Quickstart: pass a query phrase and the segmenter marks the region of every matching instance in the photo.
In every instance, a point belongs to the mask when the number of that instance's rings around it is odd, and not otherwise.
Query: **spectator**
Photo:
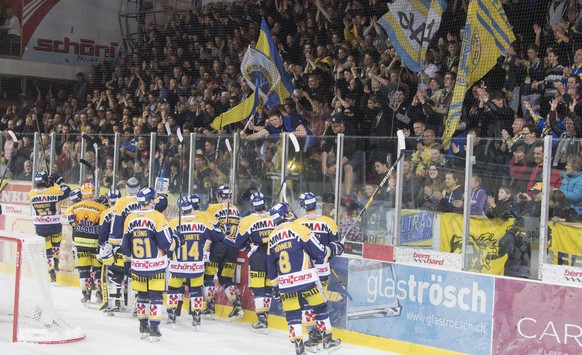
[[[449,212],[462,213],[463,207],[463,193],[464,193],[459,173],[452,171],[447,171],[445,174],[445,178],[444,183],[446,187],[443,191],[442,196],[443,196],[439,203],[437,207],[438,211],[445,212]]]
[[[487,194],[485,190],[481,186],[481,178],[477,175],[473,175],[471,179],[471,208],[470,213],[473,215],[483,215],[486,207],[487,201]]]
[[[577,214],[582,215],[582,157],[578,155],[569,155],[566,159],[566,172],[559,190],[564,193],[566,201],[571,208],[575,210]]]
[[[33,164],[31,160],[26,160],[24,163],[22,171],[14,176],[14,179],[18,180],[27,181],[32,181],[33,178],[32,171]]]
[[[499,218],[506,219],[518,216],[515,202],[513,196],[513,192],[511,188],[507,186],[500,186],[498,193],[497,200],[492,196],[488,196],[487,202],[488,204],[485,210],[485,213],[488,218]]]

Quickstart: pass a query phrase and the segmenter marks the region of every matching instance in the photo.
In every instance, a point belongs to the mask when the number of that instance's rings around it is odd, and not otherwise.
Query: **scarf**
[[[511,55],[506,56],[503,63],[502,64],[502,70],[504,71],[505,75],[502,90],[503,93],[506,93],[509,85],[509,71],[511,63],[515,60],[516,56],[515,54],[511,54]]]

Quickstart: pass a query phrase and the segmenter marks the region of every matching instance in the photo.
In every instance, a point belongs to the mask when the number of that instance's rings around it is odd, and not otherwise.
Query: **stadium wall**
[[[332,266],[345,288],[332,275],[329,286],[330,316],[338,337],[347,342],[404,354],[502,354],[506,353],[567,355],[582,353],[582,321],[579,315],[582,309],[581,275],[571,275],[574,285],[562,285],[436,268],[432,264],[409,265],[358,258],[338,258],[332,260]],[[0,229],[34,234],[30,207],[26,195],[30,188],[30,183],[11,183],[0,196],[5,214],[0,216]],[[63,240],[61,248],[61,270],[58,276],[59,283],[78,287],[79,283],[71,250],[71,230],[63,218]],[[255,323],[252,295],[248,287],[248,261],[245,253],[239,253],[236,281],[242,293],[244,308],[249,311],[242,320]],[[269,326],[280,329],[287,329],[280,304],[274,303]],[[218,291],[218,316],[226,317],[229,311],[226,297]]]

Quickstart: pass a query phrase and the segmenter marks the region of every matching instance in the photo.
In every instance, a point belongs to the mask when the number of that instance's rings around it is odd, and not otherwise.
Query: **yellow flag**
[[[463,102],[466,92],[475,82],[483,77],[496,63],[498,57],[508,49],[515,38],[501,4],[500,0],[472,0],[469,5],[463,40],[457,77],[452,100],[447,118],[445,122],[445,130],[443,134],[443,145],[448,148],[452,137],[460,121]]]

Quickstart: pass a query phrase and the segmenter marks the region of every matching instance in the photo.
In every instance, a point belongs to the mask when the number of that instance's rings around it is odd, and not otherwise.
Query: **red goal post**
[[[72,342],[84,339],[85,335],[80,328],[71,326],[61,319],[57,313],[53,304],[47,264],[44,238],[38,236],[5,231],[0,231],[0,295],[0,322],[10,322],[12,330],[12,341],[51,344]]]

